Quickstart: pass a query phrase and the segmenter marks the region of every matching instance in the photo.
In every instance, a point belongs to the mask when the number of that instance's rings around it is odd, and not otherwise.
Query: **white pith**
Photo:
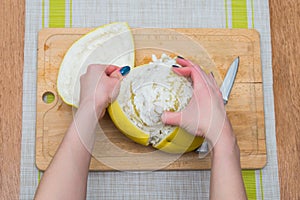
[[[80,76],[87,71],[87,67],[91,64],[104,64],[122,66],[127,66],[125,65],[134,66],[134,45],[131,31],[126,23],[114,23],[99,28],[89,33],[81,38],[73,44],[66,54],[61,64],[58,76],[57,85],[58,92],[59,94],[65,102],[78,108],[80,96]]]
[[[173,126],[164,125],[161,121],[161,116],[164,111],[179,111],[185,108],[192,96],[193,90],[191,81],[184,77],[179,76],[172,71],[172,65],[176,64],[175,60],[163,54],[159,60],[154,56],[151,63],[134,68],[123,80],[121,84],[120,92],[117,98],[119,104],[123,111],[133,124],[138,127],[146,133],[150,135],[149,143],[155,145],[169,134],[174,131],[175,127]]]

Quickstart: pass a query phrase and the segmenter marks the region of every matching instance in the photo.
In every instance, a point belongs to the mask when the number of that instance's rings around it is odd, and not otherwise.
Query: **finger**
[[[190,77],[192,73],[192,71],[191,73],[192,68],[188,67],[179,68],[173,67],[172,70],[177,74],[181,76]]]
[[[178,56],[176,60],[177,64],[179,64],[183,67],[190,67],[201,68],[199,66],[195,64],[191,61],[183,58],[181,57],[179,58]]]
[[[163,113],[161,117],[162,122],[165,124],[179,126],[181,123],[182,113],[180,112],[169,112],[167,111]]]
[[[120,69],[115,71],[109,76],[115,78],[116,78],[120,80],[122,80],[124,77],[125,76],[130,72],[130,68],[129,66],[125,66],[121,68],[118,68]]]
[[[215,78],[214,79],[214,75],[213,72],[210,72],[209,78],[213,84],[215,88],[219,88]]]
[[[195,64],[191,61],[180,57],[181,58],[177,58],[176,60],[177,64],[181,65],[183,67],[190,67],[194,68],[202,73],[205,73],[201,67]]]
[[[114,84],[113,89],[110,95],[110,102],[113,102],[117,97],[119,93],[120,89],[120,82],[122,82],[118,79],[113,79],[116,81],[112,84]]]
[[[206,79],[207,77],[207,75],[201,67],[193,63],[192,61],[184,59],[180,57],[176,59],[176,62],[182,66],[184,67],[180,69],[191,68],[195,70],[190,70],[194,72],[191,73],[191,77],[193,80],[194,81],[198,80],[200,78],[196,78],[196,75],[198,75],[202,77],[202,79]],[[182,75],[184,74],[180,74],[178,75]]]
[[[119,79],[117,80],[122,80],[123,78],[122,74],[120,72],[120,68],[118,68],[118,69],[112,72],[109,76],[109,77]]]
[[[107,109],[103,109],[103,110],[100,116],[100,119],[104,117],[106,110]]]
[[[176,74],[187,77],[191,77],[194,86],[198,86],[200,84],[198,83],[203,84],[204,80],[203,77],[199,71],[191,67],[185,67],[181,68],[173,68],[173,70]]]
[[[111,65],[107,66],[107,68],[105,69],[105,73],[109,76],[115,71],[119,69],[121,69],[117,66],[113,65]]]
[[[210,83],[215,92],[217,92],[217,93],[221,99],[223,99],[222,94],[218,85],[214,77],[214,75],[212,72],[208,75]]]
[[[99,64],[90,64],[87,69],[87,72],[98,72],[100,70],[101,71],[105,71],[105,70],[108,66],[107,65]]]
[[[177,63],[183,67],[185,67],[192,66],[190,65],[191,63],[187,60],[186,59],[179,57],[181,58],[177,57],[176,59],[176,63]]]

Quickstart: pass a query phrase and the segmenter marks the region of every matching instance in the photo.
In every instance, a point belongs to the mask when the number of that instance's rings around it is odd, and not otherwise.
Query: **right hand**
[[[191,61],[179,58],[177,58],[176,62],[182,66],[182,68],[173,68],[173,71],[177,74],[182,76],[191,77],[193,82],[193,94],[192,98],[186,108],[179,112],[164,112],[161,118],[163,123],[171,125],[179,126],[187,131],[192,134],[205,137],[213,146],[216,142],[225,125],[229,123],[223,102],[222,95],[216,82],[212,74],[208,75],[198,66],[192,63]]]

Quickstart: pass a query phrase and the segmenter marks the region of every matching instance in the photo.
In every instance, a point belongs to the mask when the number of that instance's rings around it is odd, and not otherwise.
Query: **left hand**
[[[105,110],[109,103],[115,100],[119,92],[120,86],[120,82],[123,78],[120,72],[121,68],[116,66],[110,65],[93,64],[88,66],[87,72],[80,77],[80,99],[79,108],[85,105],[93,106],[93,109],[95,109],[97,116],[103,117]]]

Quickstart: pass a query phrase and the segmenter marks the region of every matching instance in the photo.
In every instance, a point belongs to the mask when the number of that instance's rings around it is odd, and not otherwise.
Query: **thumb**
[[[163,113],[161,117],[162,122],[165,124],[171,125],[180,126],[182,117],[182,112],[171,112],[167,111]]]
[[[122,80],[123,78],[123,77],[120,72],[119,70],[116,70],[110,74],[109,77],[119,79],[117,80]]]
[[[119,93],[121,85],[120,85],[122,77],[116,78],[118,77],[113,77],[110,81],[110,86],[111,90],[110,90],[111,92],[109,96],[110,100],[110,103],[114,101],[117,97]],[[117,73],[119,73],[118,71]]]
[[[130,68],[129,66],[125,66],[121,68],[118,69],[120,70],[117,70],[113,71],[110,75],[110,77],[116,78],[120,80],[122,80],[124,77],[125,76],[130,72]]]

